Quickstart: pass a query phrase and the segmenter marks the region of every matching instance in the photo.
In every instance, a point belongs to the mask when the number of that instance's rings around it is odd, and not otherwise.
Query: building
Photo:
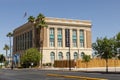
[[[71,59],[80,59],[84,53],[85,54],[91,55],[92,54],[91,41],[91,27],[92,25],[90,21],[82,20],[76,20],[66,19],[54,18],[50,18],[46,17],[45,20],[48,26],[47,28],[42,28],[41,33],[40,33],[39,29],[33,29],[36,27],[31,23],[29,22],[15,29],[13,35],[14,33],[13,40],[13,54],[16,55],[16,54],[22,56],[22,55],[26,49],[28,49],[34,47],[38,48],[43,54],[43,63],[53,63],[55,59],[56,60],[65,60],[69,59],[69,53],[70,51]],[[70,43],[70,48],[69,46]]]

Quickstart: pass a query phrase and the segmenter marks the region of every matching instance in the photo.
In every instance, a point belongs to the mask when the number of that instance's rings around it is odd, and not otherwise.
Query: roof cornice
[[[91,21],[85,20],[78,20],[68,19],[60,18],[56,18],[46,17],[45,19],[46,23],[57,24],[63,24],[76,25],[81,26],[82,25],[87,26],[91,26],[91,24],[92,26]]]

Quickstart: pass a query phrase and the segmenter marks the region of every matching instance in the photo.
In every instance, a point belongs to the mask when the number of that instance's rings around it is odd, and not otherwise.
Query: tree
[[[0,63],[3,63],[4,63],[5,59],[6,58],[2,55],[4,54],[0,54]],[[1,65],[2,68],[2,64]]]
[[[91,59],[90,55],[88,55],[84,54],[82,58],[83,62],[87,63],[86,64],[86,70],[88,66],[88,63]]]
[[[108,39],[106,36],[105,38],[101,39],[103,38],[98,39],[100,38],[97,38],[96,42],[92,44],[92,47],[95,52],[96,55],[99,55],[97,56],[104,59],[109,58],[110,58],[114,57],[112,53],[112,45],[116,43],[114,41],[111,37],[111,39]],[[107,54],[108,57],[106,57],[106,54]],[[106,53],[106,52],[107,52],[108,53]]]
[[[23,67],[29,67],[31,64],[32,62],[34,67],[35,66],[39,65],[39,61],[41,58],[40,52],[35,48],[31,48],[25,51],[25,52],[21,58],[21,63]]]
[[[35,17],[31,16],[30,16],[29,15],[28,22],[31,23],[33,30],[33,46],[35,49],[36,45],[36,33],[35,29],[36,31],[35,24]]]
[[[101,39],[97,38],[96,42],[92,44],[92,47],[95,52],[96,55],[99,55],[97,56],[106,60],[106,72],[108,72],[108,59],[112,58],[113,56],[114,58],[112,51],[112,45],[115,43],[113,39],[111,39],[113,38],[109,39],[106,37],[102,38],[104,39],[100,38]]]
[[[3,63],[5,60],[5,58],[3,54],[0,54],[0,63]]]
[[[116,36],[116,42],[117,46],[116,44],[117,48],[119,48],[118,53],[120,57],[120,31]]]
[[[6,51],[6,59],[8,56],[7,57],[8,52],[9,48],[10,49],[8,45],[6,43],[3,49],[4,50]]]
[[[29,22],[34,23],[35,21],[35,17],[31,16],[29,16],[28,21]]]
[[[44,43],[41,41],[41,32],[42,28],[47,27],[48,27],[45,21],[45,16],[44,15],[40,13],[37,17],[36,19],[35,17],[31,16],[28,18],[28,22],[31,22],[34,26],[33,25],[34,29],[33,27],[34,35],[34,39],[35,47],[39,47],[39,49],[42,55],[42,50],[41,49],[42,45],[40,45]],[[36,36],[36,32],[38,32],[34,30],[38,30],[39,34],[39,41],[37,41]],[[41,59],[41,68],[42,66],[42,57]],[[35,46],[37,45],[37,42],[40,42],[38,43],[39,45],[40,46]],[[44,32],[43,31],[43,33],[44,33]]]
[[[12,58],[11,47],[11,37],[13,37],[13,33],[11,32],[10,32],[5,36],[9,37],[10,45],[10,54]]]
[[[10,56],[12,60],[12,53],[11,50],[12,52],[11,47],[12,49],[11,44],[11,37],[13,37],[13,33],[11,32],[10,32],[5,36],[9,37],[10,47]],[[11,67],[13,67],[13,61],[11,61]]]
[[[5,66],[9,65],[8,64],[8,60],[7,62],[8,58],[8,50],[10,49],[8,45],[6,43],[3,49],[4,50],[6,51],[6,62]]]
[[[103,45],[102,47],[103,41],[104,40],[97,38],[96,42],[92,44],[92,47],[95,52],[95,54],[101,57],[103,52],[104,52],[103,49]]]

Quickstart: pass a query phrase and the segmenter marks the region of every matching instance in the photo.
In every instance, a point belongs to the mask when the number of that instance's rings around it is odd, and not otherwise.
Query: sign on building
[[[70,47],[70,30],[69,29],[65,29],[65,45],[66,47]]]

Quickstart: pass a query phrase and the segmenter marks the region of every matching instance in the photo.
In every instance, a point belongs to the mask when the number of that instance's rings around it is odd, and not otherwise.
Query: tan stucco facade
[[[78,20],[65,19],[55,18],[45,18],[45,20],[48,26],[47,28],[42,28],[41,33],[41,38],[40,38],[43,42],[42,47],[39,49],[42,49],[43,57],[43,63],[52,63],[53,61],[51,59],[51,53],[52,51],[55,55],[54,56],[54,60],[59,60],[59,52],[61,52],[63,54],[62,59],[67,59],[66,54],[68,51],[69,53],[69,47],[65,47],[65,29],[69,29],[70,31],[70,51],[71,59],[74,59],[74,53],[76,52],[78,55],[78,59],[82,58],[80,57],[81,53],[84,53],[90,55],[92,54],[91,41],[91,27],[92,25],[90,21]],[[13,47],[14,54],[18,53],[22,54],[25,50],[24,48],[24,50],[16,49],[16,37],[25,33],[28,32],[28,34],[30,34],[29,31],[32,31],[32,48],[34,44],[34,42],[33,37],[34,39],[33,33],[34,35],[33,27],[34,27],[31,23],[27,23],[22,26],[21,26],[14,30],[14,43],[13,41],[14,45]],[[58,43],[57,30],[60,28],[62,31],[62,46],[60,47],[58,47]],[[53,28],[54,30],[54,45],[52,48],[50,45],[50,29]],[[74,30],[78,31],[76,32],[77,34],[76,38],[77,42],[77,46],[75,47],[73,47],[72,35],[73,30]],[[84,47],[81,47],[80,44],[80,30],[84,30]],[[23,40],[25,38],[24,34],[23,36]],[[29,41],[28,44],[28,48],[30,48],[29,45]],[[23,49],[24,47],[26,45],[23,45]],[[25,43],[24,40],[23,43]],[[38,35],[37,37],[39,37]]]

